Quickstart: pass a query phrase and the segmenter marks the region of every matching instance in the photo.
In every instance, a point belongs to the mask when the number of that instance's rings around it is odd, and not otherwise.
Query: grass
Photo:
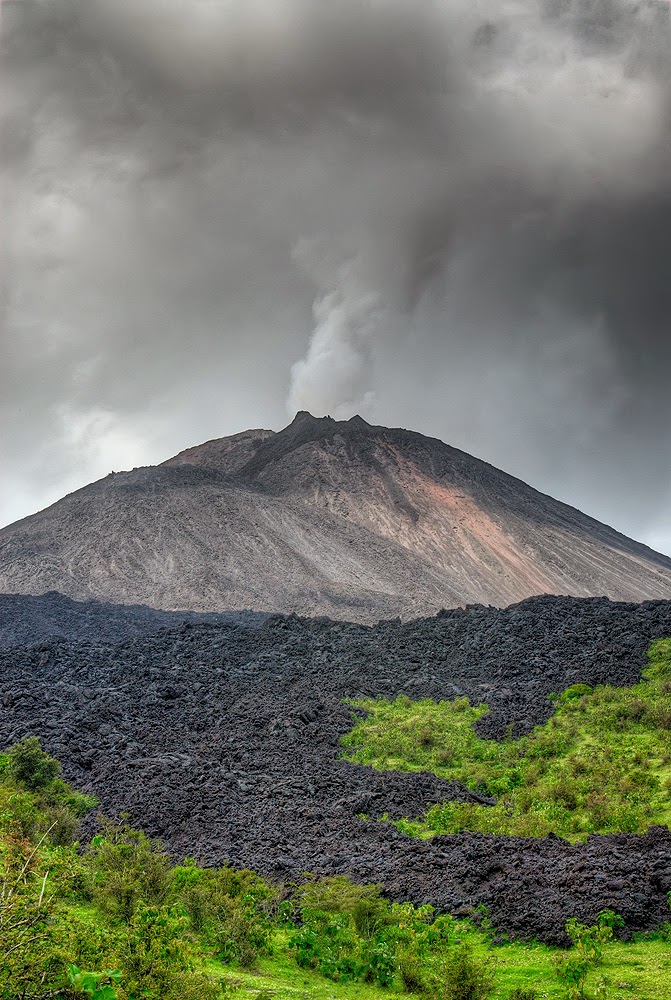
[[[653,824],[668,825],[671,821],[671,639],[661,639],[651,645],[648,668],[639,684],[626,688],[577,684],[555,697],[556,709],[550,720],[519,739],[506,738],[502,742],[480,738],[472,727],[489,709],[484,703],[473,707],[466,698],[437,702],[428,699],[413,701],[403,695],[394,700],[364,699],[352,703],[367,713],[343,740],[347,760],[385,770],[428,771],[496,799],[496,804],[444,803],[432,807],[422,819],[411,818],[397,822],[403,831],[416,836],[473,831],[540,837],[551,831],[572,841],[585,840],[590,833],[643,832]]]
[[[239,983],[239,988],[235,995],[241,998],[257,997],[259,992],[268,991],[279,1000],[303,1000],[307,998],[314,1000],[326,1000],[356,998],[363,1000],[383,1000],[390,996],[390,990],[358,982],[335,983],[310,970],[299,969],[287,954],[283,952],[284,940],[280,937],[276,940],[274,956],[259,960],[258,969],[253,972],[232,969],[214,961],[209,963],[207,971],[211,974],[229,977],[233,983]]]
[[[313,972],[297,969],[285,952],[285,938],[280,934],[275,940],[273,956],[261,960],[255,973],[239,971],[211,962],[208,972],[228,976],[241,985],[235,995],[245,999],[257,996],[262,990],[269,990],[279,1000],[347,1000],[352,997],[361,1000],[382,1000],[391,996],[412,997],[398,985],[385,989],[362,983],[333,983]],[[585,993],[594,993],[600,983],[605,983],[608,1000],[671,1000],[671,943],[656,938],[627,943],[615,941],[605,946],[602,963],[589,974]],[[493,961],[495,966],[495,987],[491,1000],[506,1000],[516,988],[534,989],[539,1000],[566,1000],[566,988],[556,976],[556,958],[564,952],[539,944],[508,943],[494,948],[466,921],[460,921],[460,938],[475,943],[476,953]]]
[[[298,969],[288,949],[288,931],[279,928],[273,935],[270,955],[260,958],[252,972],[204,955],[198,967],[205,973],[228,981],[233,995],[241,1000],[272,1000],[382,1000],[393,996],[412,997],[419,995],[405,992],[398,981],[388,988],[355,982],[331,982],[312,970]],[[631,942],[612,941],[604,946],[602,963],[590,973],[586,985],[586,995],[593,994],[600,983],[605,983],[607,1000],[671,1000],[671,934],[666,941],[662,933]],[[556,959],[568,953],[541,944],[512,942],[493,947],[484,933],[467,920],[455,920],[447,949],[462,941],[472,944],[477,955],[494,962],[495,984],[492,1000],[506,1000],[516,988],[534,989],[539,1000],[567,1000],[566,988],[556,976]],[[105,924],[95,906],[71,906],[72,915],[104,932]]]

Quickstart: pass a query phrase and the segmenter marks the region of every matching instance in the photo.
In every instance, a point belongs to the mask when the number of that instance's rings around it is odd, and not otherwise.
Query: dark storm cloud
[[[358,410],[384,423],[404,423],[459,444],[641,536],[663,513],[669,497],[670,422],[671,208],[669,4],[618,0],[519,0],[515,2],[346,0],[331,5],[312,0],[139,0],[111,5],[93,0],[27,0],[3,10],[4,172],[8,198],[4,311],[11,383],[20,395],[5,394],[10,455],[27,505],[110,466],[155,460],[197,440],[250,425],[283,423],[283,403],[344,416]],[[62,475],[66,464],[82,466],[69,480]]]

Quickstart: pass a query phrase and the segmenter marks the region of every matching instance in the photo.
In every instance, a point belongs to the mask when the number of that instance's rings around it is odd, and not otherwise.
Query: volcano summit
[[[251,430],[189,449],[160,465],[111,475],[0,531],[0,590],[31,595],[56,590],[71,597],[199,611],[237,609],[319,615],[369,623],[386,616],[410,617],[434,613],[441,608],[477,602],[503,606],[535,594],[553,593],[637,601],[671,596],[671,560],[482,461],[441,442],[410,431],[372,426],[358,416],[342,422],[301,412],[283,431]]]

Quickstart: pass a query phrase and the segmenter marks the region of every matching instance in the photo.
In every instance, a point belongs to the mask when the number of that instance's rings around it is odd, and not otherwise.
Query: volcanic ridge
[[[239,611],[294,613],[372,623],[383,617],[411,618],[474,602],[502,607],[535,594],[554,593],[637,601],[671,596],[671,560],[485,463],[439,441],[410,431],[371,426],[359,416],[341,422],[301,412],[283,431],[252,430],[190,448],[159,466],[113,474],[0,531],[0,589],[8,593],[40,595],[55,590],[78,601],[92,600],[198,612]]]

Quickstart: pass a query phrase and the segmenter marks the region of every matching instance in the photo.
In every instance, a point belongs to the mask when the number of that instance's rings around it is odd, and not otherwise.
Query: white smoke
[[[372,361],[372,340],[381,320],[381,301],[379,295],[367,288],[360,278],[356,261],[349,261],[339,269],[335,287],[316,299],[313,306],[315,325],[308,350],[304,358],[293,364],[291,372],[291,386],[287,406],[291,414],[303,409],[317,415],[329,414],[338,419],[348,418],[355,413],[369,415],[374,402],[374,394],[370,388]]]

